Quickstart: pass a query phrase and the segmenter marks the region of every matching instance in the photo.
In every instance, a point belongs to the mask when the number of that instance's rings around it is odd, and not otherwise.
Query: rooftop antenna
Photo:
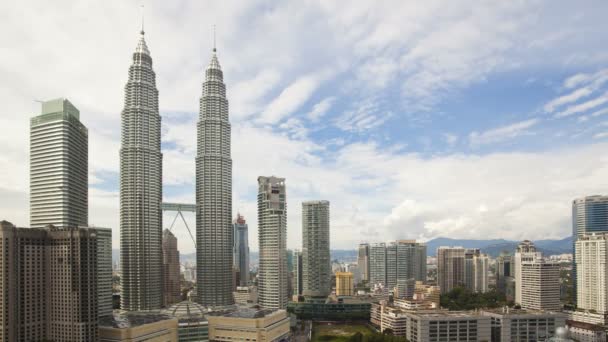
[[[213,28],[213,52],[216,52],[216,26],[214,23]]]
[[[142,4],[140,5],[141,9],[141,29],[140,34],[143,35],[145,34],[144,27],[144,4]]]

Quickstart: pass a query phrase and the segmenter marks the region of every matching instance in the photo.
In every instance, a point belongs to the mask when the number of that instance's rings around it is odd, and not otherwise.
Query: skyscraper
[[[214,48],[210,63],[207,67],[200,100],[199,120],[197,126],[196,187],[196,198],[197,282],[198,301],[205,306],[225,306],[233,303],[233,245],[232,206],[232,171],[231,148],[231,128],[228,116],[229,111],[222,71]]]
[[[465,249],[461,247],[439,247],[437,250],[437,263],[438,285],[442,294],[446,293],[457,287],[461,287],[465,285]]]
[[[295,280],[294,293],[296,295],[302,295],[303,293],[303,267],[302,252],[298,250],[294,250],[294,269],[295,277],[294,275]]]
[[[239,275],[239,282],[236,286],[247,286],[249,282],[249,256],[248,233],[248,226],[242,215],[238,214],[234,222],[234,236],[233,257],[234,267],[237,271]]]
[[[97,246],[98,238],[96,229],[47,226],[43,229],[37,228],[18,228],[6,221],[0,221],[0,285],[0,341],[97,341],[98,331],[98,320],[97,263],[98,259]]]
[[[42,103],[41,114],[32,118],[30,124],[30,225],[34,228],[42,228],[50,223],[58,228],[84,226],[88,224],[88,130],[79,120],[79,110],[66,99],[60,98]]]
[[[283,309],[287,306],[288,296],[287,282],[288,278],[286,256],[286,239],[287,233],[286,229],[287,211],[285,178],[269,177],[258,177],[258,226],[259,248],[258,291],[258,302],[265,309]]]
[[[537,251],[535,246],[530,240],[525,240],[518,244],[514,258],[515,298],[515,303],[521,303],[522,299],[522,286],[523,282],[522,273],[522,264],[526,262],[531,262],[542,257],[541,253]]]
[[[413,286],[416,281],[426,281],[426,245],[418,243],[414,240],[400,240],[389,243],[386,247],[386,270],[387,286],[390,292],[400,283],[402,287],[406,284]],[[402,295],[405,292],[401,291]]]
[[[386,250],[386,243],[375,243],[370,245],[369,252],[369,284],[372,289],[375,285],[380,285],[386,287],[387,285],[386,259],[387,255]]]
[[[577,292],[577,308],[581,310],[594,312],[599,315],[600,319],[598,323],[603,325],[608,323],[608,233],[592,233],[579,236],[575,244],[575,248],[577,268],[577,281],[578,285]]]
[[[97,237],[97,284],[99,317],[103,317],[112,315],[113,305],[113,297],[112,284],[113,280],[112,267],[112,230],[109,228],[94,227]]]
[[[367,281],[369,281],[369,244],[367,243],[360,243],[358,249],[358,258],[357,263],[361,274],[362,280]]]
[[[572,277],[573,281],[574,299],[575,305],[577,302],[577,279],[577,266],[575,248],[577,239],[585,234],[596,233],[608,233],[608,196],[594,195],[575,199],[572,204],[573,240],[573,272]]]
[[[125,310],[145,310],[160,309],[162,302],[162,214],[161,210],[162,192],[162,159],[160,138],[161,132],[161,121],[158,104],[158,92],[155,82],[155,74],[152,68],[152,60],[142,29],[140,38],[133,56],[133,62],[129,69],[129,76],[125,89],[124,108],[121,115],[120,190],[121,277],[121,308]]]
[[[513,256],[506,252],[501,252],[501,254],[497,257],[496,262],[496,283],[498,291],[503,292],[501,293],[506,293],[506,288],[507,278],[513,277],[514,273],[512,269],[513,267]]]
[[[486,293],[489,289],[489,264],[490,260],[487,254],[481,254],[473,256],[473,263],[474,269],[473,274],[474,278],[473,285],[473,292]]]
[[[303,266],[303,293],[306,296],[321,297],[327,297],[331,292],[331,279],[332,273],[330,255],[330,210],[328,201],[310,201],[302,203],[302,240],[303,246],[302,250]]]
[[[524,261],[520,264],[521,286],[517,285],[521,291],[519,303],[523,309],[538,310],[561,311],[560,294],[560,266],[558,262],[549,261],[542,258]]]
[[[464,270],[464,285],[468,290],[474,291],[475,285],[475,265],[474,258],[480,256],[480,249],[474,248],[465,249],[465,253],[464,262],[465,263]]]
[[[180,270],[180,262],[177,239],[171,231],[166,228],[163,232],[162,244],[163,262],[163,307],[167,307],[173,304],[181,301]]]

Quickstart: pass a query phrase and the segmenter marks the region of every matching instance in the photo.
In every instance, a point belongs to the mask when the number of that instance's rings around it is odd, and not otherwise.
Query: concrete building
[[[231,126],[229,120],[229,109],[223,75],[214,46],[212,57],[205,73],[200,101],[199,120],[197,126],[196,187],[196,200],[197,208],[196,221],[197,231],[196,235],[197,245],[197,289],[199,302],[206,306],[223,306],[232,304],[233,278],[233,248],[234,234],[232,222],[232,170],[231,147]]]
[[[303,265],[302,252],[298,250],[294,250],[294,279],[295,277],[294,284],[295,282],[294,291],[294,295],[303,295]]]
[[[569,337],[576,341],[583,342],[606,342],[607,338],[606,329],[599,325],[575,321],[567,320],[566,322],[566,326],[568,330]]]
[[[440,288],[442,294],[450,292],[453,289],[457,287],[461,287],[465,285],[465,249],[461,247],[439,247],[437,250],[437,263],[438,285]]]
[[[608,323],[608,233],[591,233],[580,235],[575,243],[575,256],[577,272],[577,310],[584,311],[588,311],[603,317],[599,323],[604,325]]]
[[[205,316],[209,311],[201,305],[192,301],[187,300],[173,305],[166,309],[162,310],[161,313],[174,318],[177,318],[178,322],[178,342],[191,342],[208,341],[208,322]]]
[[[163,255],[163,307],[167,307],[173,304],[181,301],[181,285],[180,262],[177,239],[172,232],[167,229],[163,231],[162,249]]]
[[[303,295],[317,297],[327,297],[331,292],[331,280],[332,274],[330,252],[330,214],[329,201],[309,201],[302,203],[302,229]]]
[[[363,281],[369,281],[370,277],[369,276],[369,251],[370,251],[368,243],[360,243],[358,249],[358,253],[357,264],[359,268],[361,275]]]
[[[561,311],[560,292],[560,264],[540,258],[533,261],[528,261],[521,263],[521,300],[519,303],[523,309],[557,311]]]
[[[98,341],[98,323],[97,262],[98,258],[96,230],[87,228],[67,228],[59,229],[53,226],[42,229],[32,228],[18,228],[6,221],[0,221],[0,280],[2,292],[0,299],[0,341],[40,341],[44,340],[63,341]]]
[[[129,69],[129,77],[125,87],[124,106],[121,116],[120,183],[120,221],[121,301],[121,308],[127,310],[148,310],[159,309],[162,304],[162,216],[161,208],[162,196],[162,160],[160,136],[161,132],[161,121],[158,104],[158,92],[155,82],[155,74],[152,68],[152,59],[142,31],[139,41],[133,56],[133,62]]]
[[[484,254],[480,254],[473,257],[473,286],[472,291],[480,293],[486,293],[489,289],[489,265],[490,261],[488,255]]]
[[[506,293],[506,287],[507,277],[514,277],[513,266],[514,262],[513,260],[513,256],[507,252],[502,252],[496,259],[496,270],[495,274],[496,280],[496,287],[499,292]]]
[[[112,314],[113,306],[113,296],[112,285],[113,281],[112,266],[112,230],[109,228],[94,227],[97,235],[97,251],[98,255],[97,264],[97,285],[99,316],[100,317],[108,316]]]
[[[167,315],[153,312],[124,312],[122,313],[115,313],[111,316],[100,319],[99,326],[99,342],[175,342],[182,341],[178,339],[178,319]]]
[[[544,341],[548,338],[555,335],[557,328],[564,327],[567,318],[565,314],[558,312],[502,308],[500,309],[481,310],[481,315],[491,318],[491,341],[509,342],[528,341]]]
[[[475,269],[475,265],[474,260],[475,257],[480,255],[480,249],[472,249],[468,248],[470,249],[465,249],[464,255],[464,286],[471,291],[474,291]]]
[[[233,224],[234,230],[233,258],[234,268],[237,271],[239,280],[237,286],[249,286],[249,251],[250,253],[248,242],[248,226],[243,216],[238,214]]]
[[[573,253],[574,257],[573,266],[573,274],[572,274],[575,298],[574,299],[575,305],[577,302],[578,287],[577,266],[575,252],[575,245],[578,238],[586,234],[595,233],[608,233],[608,196],[594,195],[580,198],[573,200],[572,204],[573,240]]]
[[[66,99],[60,98],[42,103],[41,114],[32,118],[30,122],[30,224],[32,228],[42,228],[49,224],[59,228],[84,226],[88,226],[88,129],[79,121],[80,117],[79,110]]]
[[[218,312],[214,312],[207,315],[209,326],[209,341],[266,341],[271,342],[288,341],[290,336],[290,331],[289,318],[285,310],[276,310],[249,308],[240,308],[237,310]]]
[[[258,299],[261,306],[266,309],[283,309],[287,306],[288,298],[288,290],[287,285],[288,277],[286,257],[287,219],[286,215],[287,210],[285,178],[270,177],[258,177],[258,223],[259,257],[258,282]]]
[[[535,245],[529,240],[525,240],[519,243],[514,256],[514,267],[515,289],[515,303],[522,303],[522,286],[523,282],[522,275],[522,263],[528,262],[532,262],[543,257],[542,256],[541,252],[537,252]]]
[[[338,272],[335,274],[336,278],[336,296],[354,296],[354,283],[353,274],[350,272]]]
[[[369,250],[369,283],[371,287],[378,285],[385,287],[387,286],[387,274],[386,270],[387,262],[387,251],[385,243],[375,243],[370,245]]]
[[[394,335],[406,337],[408,341],[417,342],[429,342],[448,341],[452,342],[477,341],[490,341],[490,318],[482,315],[478,312],[434,310],[405,310],[389,306],[384,303],[374,303],[371,308],[370,317],[370,322],[382,332],[390,329]]]
[[[236,287],[236,291],[233,292],[235,304],[240,305],[248,305],[257,304],[258,300],[257,287],[253,286],[248,286],[246,287]]]

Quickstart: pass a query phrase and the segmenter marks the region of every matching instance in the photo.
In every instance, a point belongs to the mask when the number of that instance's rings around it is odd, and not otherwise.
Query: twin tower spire
[[[162,304],[162,180],[161,119],[159,111],[157,90],[150,51],[146,43],[142,17],[140,37],[133,55],[125,90],[124,105],[121,117],[120,182],[120,233],[122,284],[121,308],[129,311],[152,310],[159,309]],[[209,307],[220,307],[232,304],[232,250],[233,232],[231,220],[232,214],[232,162],[230,153],[231,129],[228,117],[228,103],[222,71],[217,57],[214,37],[213,55],[205,73],[199,105],[199,119],[197,125],[196,187],[196,208],[197,302]]]

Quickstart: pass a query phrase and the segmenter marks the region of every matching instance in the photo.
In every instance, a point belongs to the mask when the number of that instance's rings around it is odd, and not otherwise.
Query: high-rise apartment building
[[[369,243],[360,243],[358,249],[358,257],[357,262],[359,270],[361,277],[363,281],[369,281]]]
[[[30,225],[34,228],[41,228],[50,224],[60,228],[69,227],[86,226],[88,222],[88,133],[87,129],[80,121],[80,111],[66,99],[60,98],[42,103],[41,114],[32,118],[30,124]]]
[[[473,248],[465,249],[464,266],[464,284],[465,288],[470,289],[468,290],[474,291],[475,274],[475,267],[474,258],[480,255],[480,249]]]
[[[473,261],[473,286],[472,291],[480,293],[486,293],[489,289],[489,266],[490,260],[487,254],[482,254],[474,256]]]
[[[233,278],[233,253],[232,194],[231,126],[229,120],[229,110],[222,70],[214,47],[212,57],[205,73],[200,101],[199,120],[197,126],[196,187],[196,199],[197,209],[196,220],[197,260],[197,283],[198,301],[205,306],[224,306],[232,304]]]
[[[575,244],[575,248],[577,268],[577,308],[581,310],[592,312],[603,317],[598,323],[603,324],[608,324],[608,233],[592,233],[579,236]]]
[[[98,256],[97,263],[97,285],[99,317],[103,317],[112,315],[113,305],[113,294],[112,285],[113,281],[112,266],[112,230],[109,228],[94,227],[97,237],[97,252]]]
[[[525,240],[519,243],[514,256],[514,267],[515,289],[515,303],[522,303],[522,286],[523,282],[522,275],[522,264],[528,262],[532,262],[543,257],[540,252],[537,252],[535,245],[529,240]]]
[[[521,289],[521,301],[519,303],[523,309],[539,310],[556,311],[561,311],[560,292],[560,267],[559,263],[540,258],[530,261],[525,261],[521,263],[521,287],[517,286]]]
[[[9,222],[0,221],[0,280],[2,292],[0,296],[0,341],[6,342],[45,341],[98,341],[98,296],[97,287],[98,241],[96,229],[86,228],[58,228],[51,226],[44,228],[17,228]]]
[[[181,278],[180,269],[180,260],[177,239],[171,231],[166,228],[163,232],[162,246],[163,260],[163,307],[167,307],[173,304],[181,301],[181,289],[180,282]]]
[[[258,302],[265,309],[285,309],[288,299],[288,290],[287,285],[288,277],[286,257],[287,217],[287,209],[285,179],[272,176],[267,178],[260,176],[258,180],[258,230],[259,252],[258,287]]]
[[[369,248],[369,283],[372,288],[377,285],[385,287],[387,286],[387,274],[386,269],[387,261],[386,263],[387,254],[386,243],[372,243]]]
[[[336,278],[336,296],[354,296],[354,283],[353,274],[350,272],[338,272],[335,274]]]
[[[497,257],[496,262],[496,283],[498,291],[506,294],[506,288],[507,278],[511,278],[514,276],[513,267],[513,256],[507,252],[501,252],[501,254]]]
[[[233,266],[238,274],[239,282],[238,280],[237,286],[244,287],[249,285],[249,256],[248,233],[248,226],[243,216],[238,214],[233,224],[234,230],[233,260],[234,265]]]
[[[331,292],[331,279],[332,273],[330,255],[330,214],[329,201],[310,201],[302,203],[302,240],[303,246],[302,250],[303,270],[303,295],[317,297],[327,297]]]
[[[465,285],[465,249],[461,247],[439,247],[437,250],[437,263],[438,285],[440,288],[442,294],[446,293],[457,287],[461,287]]]
[[[594,195],[575,199],[572,204],[573,240],[573,272],[572,276],[573,280],[574,300],[576,305],[578,292],[577,271],[577,266],[575,248],[577,239],[585,234],[596,233],[608,233],[608,196]]]
[[[302,252],[296,249],[294,252],[294,279],[295,277],[294,284],[295,282],[294,291],[294,295],[303,295],[303,263]]]
[[[121,116],[120,183],[120,217],[121,289],[121,308],[125,310],[147,310],[160,309],[162,302],[162,214],[161,209],[162,187],[161,121],[158,104],[158,92],[155,82],[155,74],[152,67],[152,59],[142,31],[129,70],[128,80],[125,88],[124,107]]]

